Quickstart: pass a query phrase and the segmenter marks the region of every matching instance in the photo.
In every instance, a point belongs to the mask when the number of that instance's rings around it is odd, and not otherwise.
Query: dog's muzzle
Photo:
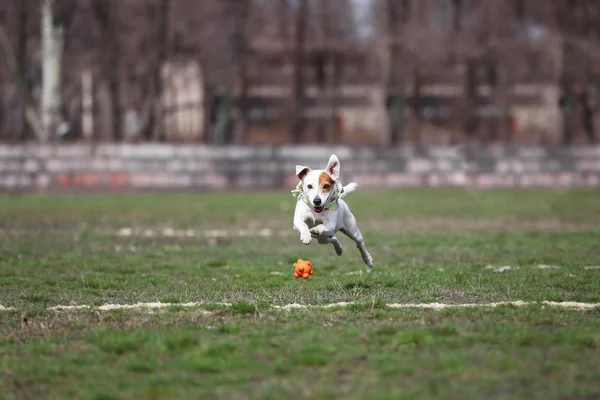
[[[323,211],[324,207],[322,204],[321,199],[318,197],[316,197],[313,201],[313,208],[314,212],[319,213],[320,213]]]

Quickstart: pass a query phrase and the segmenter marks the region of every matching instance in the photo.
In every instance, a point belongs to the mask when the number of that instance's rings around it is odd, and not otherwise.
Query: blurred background
[[[281,145],[320,144],[383,149],[417,147],[423,150],[448,145],[451,159],[462,145],[583,148],[597,142],[598,96],[600,88],[600,1],[594,0],[114,0],[3,0],[0,5],[0,142],[5,143],[5,160],[12,155],[22,161],[3,171],[20,171],[4,187],[51,184],[75,178],[39,177],[37,172],[57,170],[46,159],[25,165],[20,144],[69,144],[146,143],[164,144],[144,150],[148,158],[172,157],[181,146],[232,145]],[[545,166],[536,165],[533,172],[564,172],[579,155],[570,155],[568,161],[553,159]],[[97,163],[114,154],[136,154],[136,149],[101,151]],[[90,165],[84,163],[61,169],[75,173]],[[398,166],[380,167],[392,171],[407,171],[407,161]],[[596,155],[582,163],[595,171]],[[465,167],[464,171],[495,169],[488,167]],[[117,173],[126,160],[107,169]],[[59,151],[57,164],[69,158]],[[359,157],[349,148],[347,159]],[[123,176],[111,179],[118,182],[129,179]],[[521,173],[528,164],[514,167]],[[380,152],[365,159],[382,157]],[[597,182],[596,175],[585,182]]]

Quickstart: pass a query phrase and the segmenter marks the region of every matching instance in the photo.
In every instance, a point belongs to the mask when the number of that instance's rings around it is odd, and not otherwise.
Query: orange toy
[[[295,269],[294,277],[296,278],[303,277],[304,279],[308,279],[310,275],[314,274],[313,273],[312,268],[312,264],[309,260],[298,259],[296,263],[293,264],[293,265]]]

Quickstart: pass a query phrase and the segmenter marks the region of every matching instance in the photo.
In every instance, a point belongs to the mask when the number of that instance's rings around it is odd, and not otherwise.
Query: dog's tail
[[[358,184],[354,182],[345,185],[341,194],[340,193],[340,198],[342,198],[354,191],[355,191],[358,186]]]

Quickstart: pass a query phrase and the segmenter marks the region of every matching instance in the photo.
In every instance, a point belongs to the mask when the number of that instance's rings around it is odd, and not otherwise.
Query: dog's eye
[[[308,189],[312,189],[313,187],[313,185],[308,185],[307,187]]]
[[[323,188],[324,190],[328,190],[330,189],[330,185],[329,184],[325,184],[324,186],[323,184]]]

